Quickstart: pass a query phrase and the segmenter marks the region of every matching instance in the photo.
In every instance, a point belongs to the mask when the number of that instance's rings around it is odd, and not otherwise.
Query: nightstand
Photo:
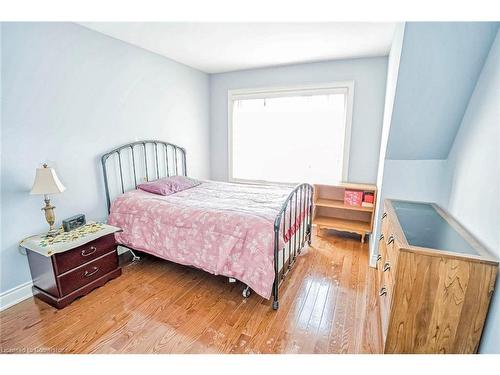
[[[121,269],[118,262],[117,247],[115,240],[114,233],[120,231],[119,228],[104,224],[91,222],[69,232],[60,231],[55,237],[49,237],[44,234],[30,237],[21,242],[20,246],[26,249],[28,259],[33,282],[33,290],[34,296],[59,309],[65,307],[77,298],[84,296],[94,289],[103,285],[108,281],[121,275]]]

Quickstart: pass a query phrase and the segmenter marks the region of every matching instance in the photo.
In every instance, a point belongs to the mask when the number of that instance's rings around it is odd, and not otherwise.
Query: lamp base
[[[55,221],[55,213],[54,211],[55,207],[50,204],[50,199],[46,195],[44,201],[45,202],[45,206],[41,209],[45,212],[45,216],[46,220],[49,225],[49,231],[46,236],[52,237],[56,236],[58,234],[58,230],[56,229],[54,225]]]
[[[46,236],[49,237],[54,237],[60,232],[57,229],[53,228],[52,228],[47,232]]]

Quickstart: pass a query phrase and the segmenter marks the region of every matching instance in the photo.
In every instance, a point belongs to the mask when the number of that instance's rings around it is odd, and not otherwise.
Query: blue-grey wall
[[[500,259],[500,36],[498,32],[495,41],[491,49],[465,113],[458,133],[447,160],[447,185],[449,189],[449,196],[447,204],[448,211],[455,217],[489,249]],[[479,352],[488,353],[500,353],[500,279],[497,278],[496,289],[490,308]]]
[[[349,165],[349,180],[353,182],[368,182],[375,183],[376,179],[381,135],[387,67],[387,57],[378,57],[346,60],[342,60],[239,71],[234,72],[210,75],[211,141],[211,178],[217,180],[228,180],[228,141],[227,137],[228,121],[228,89],[238,89],[323,83],[352,80],[355,82]],[[314,138],[321,134],[309,134],[310,141],[314,143]]]
[[[474,22],[411,22],[406,24],[403,50],[402,50],[397,90],[386,157],[387,159],[404,160],[433,159],[446,159],[458,129],[466,107],[496,33],[496,23]]]
[[[188,169],[194,177],[209,178],[209,75],[75,24],[67,23],[4,23],[2,29],[2,158],[1,162],[2,232],[0,253],[1,267],[0,291],[5,291],[31,280],[26,258],[18,252],[17,243],[26,236],[46,231],[47,225],[40,209],[43,204],[42,197],[29,195],[36,168],[46,161],[53,165],[67,190],[53,197],[58,220],[79,213],[85,213],[89,219],[105,218],[106,210],[99,156],[115,146],[139,139],[162,139],[185,146],[189,153]]]

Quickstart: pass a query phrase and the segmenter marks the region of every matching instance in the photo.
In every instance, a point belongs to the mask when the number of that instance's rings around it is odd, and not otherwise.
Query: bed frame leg
[[[129,250],[132,255],[133,256],[132,261],[133,262],[140,260],[140,257],[136,255],[132,249],[129,249]]]
[[[273,285],[273,294],[272,292],[273,297],[273,301],[272,306],[273,310],[277,310],[279,306],[278,297],[279,280],[278,277],[275,277],[275,281]]]
[[[248,298],[250,296],[251,292],[251,290],[249,286],[246,286],[243,291],[242,294],[244,298]]]
[[[280,226],[280,222],[275,221],[274,228],[274,265],[275,277],[273,285],[273,309],[276,310],[278,309],[279,277],[279,258],[278,260],[279,252],[279,239],[280,231],[279,233]],[[283,262],[283,271],[285,266]],[[280,216],[277,217],[280,218]]]

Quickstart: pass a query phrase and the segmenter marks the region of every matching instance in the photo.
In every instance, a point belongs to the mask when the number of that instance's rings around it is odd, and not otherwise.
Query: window
[[[304,87],[291,89],[231,90],[229,94],[229,181],[296,183],[300,182],[321,183],[331,183],[347,179],[347,171],[349,150],[353,89],[353,81],[319,87]]]

